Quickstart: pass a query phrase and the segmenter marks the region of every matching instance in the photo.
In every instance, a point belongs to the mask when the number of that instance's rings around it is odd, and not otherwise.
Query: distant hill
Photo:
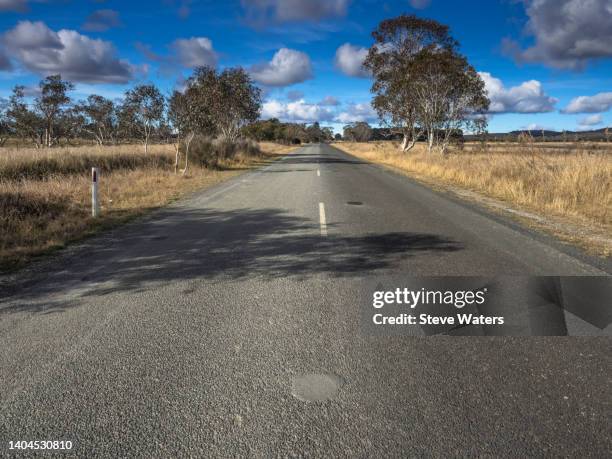
[[[556,141],[560,142],[567,141],[604,141],[608,140],[606,136],[606,128],[587,131],[564,131],[536,130],[521,130],[504,133],[488,133],[487,140],[492,141],[516,141],[521,134],[531,135],[535,140]],[[465,141],[476,140],[480,140],[482,136],[472,135],[464,135]],[[610,141],[612,141],[612,126],[609,130]]]
[[[519,130],[506,133],[487,133],[487,141],[516,141],[521,134],[530,134],[537,141],[542,141],[542,137],[546,141],[556,142],[587,141],[607,141],[605,132],[606,128],[587,131],[560,131],[544,130],[544,133],[540,130]],[[394,130],[386,128],[372,128],[372,136],[371,140],[392,140],[401,141],[402,134]],[[464,134],[465,141],[474,141],[481,140],[482,136],[474,135]],[[612,127],[609,128],[610,141],[612,142]],[[419,140],[425,140],[424,134]]]

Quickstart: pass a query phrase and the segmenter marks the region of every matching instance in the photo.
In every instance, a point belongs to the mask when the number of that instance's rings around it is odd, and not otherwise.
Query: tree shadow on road
[[[293,153],[282,160],[282,164],[336,164],[359,165],[365,165],[370,163],[355,159],[348,159],[340,157],[306,153]]]
[[[318,224],[313,224],[312,220],[295,217],[277,209],[244,209],[224,211],[212,209],[188,209],[179,207],[165,210],[149,222],[131,225],[116,232],[111,239],[99,243],[93,242],[66,260],[57,260],[58,268],[52,273],[23,284],[3,296],[19,304],[3,307],[0,300],[0,314],[27,309],[30,301],[52,301],[48,295],[78,288],[80,297],[105,295],[119,291],[132,292],[158,287],[177,281],[197,280],[203,282],[260,278],[265,280],[292,277],[305,278],[318,273],[333,277],[360,276],[395,267],[402,260],[435,252],[453,252],[463,249],[457,242],[432,234],[398,232],[352,236],[334,235],[334,225],[329,226],[330,237],[320,237]],[[46,308],[32,305],[31,312],[44,313]]]

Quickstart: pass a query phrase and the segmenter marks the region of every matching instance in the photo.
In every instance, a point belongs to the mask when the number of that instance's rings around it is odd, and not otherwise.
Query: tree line
[[[15,86],[9,99],[0,109],[0,144],[4,144],[9,137],[15,137],[38,148],[50,148],[63,142],[70,143],[77,140],[89,139],[100,145],[116,144],[122,142],[141,141],[146,153],[151,140],[161,140],[179,142],[199,134],[215,137],[229,141],[235,141],[244,127],[258,119],[261,107],[261,91],[252,81],[248,73],[243,68],[231,68],[221,71],[206,67],[195,68],[192,76],[187,80],[183,91],[174,90],[167,98],[154,84],[140,84],[126,91],[122,100],[118,102],[93,93],[84,100],[73,101],[69,93],[74,90],[74,83],[62,79],[61,75],[51,75],[40,81],[37,93],[31,102],[27,95],[25,86]]]
[[[312,142],[329,142],[338,138],[330,127],[321,127],[319,123],[315,122],[309,125],[305,123],[298,123],[282,122],[275,118],[259,121],[250,124],[245,129],[245,135],[258,141],[268,141],[289,144],[296,144]]]
[[[450,34],[448,27],[435,21],[409,14],[382,21],[373,33],[374,42],[363,65],[372,75],[372,105],[380,118],[381,128],[374,129],[364,122],[352,123],[344,127],[343,137],[318,123],[306,124],[281,122],[277,119],[258,121],[262,105],[261,89],[255,85],[247,71],[241,68],[229,68],[221,71],[208,67],[196,68],[181,91],[176,90],[166,97],[153,84],[142,84],[126,91],[121,101],[116,101],[94,94],[76,103],[69,96],[75,85],[57,75],[51,75],[40,82],[38,94],[29,104],[25,86],[15,86],[9,100],[0,111],[0,144],[13,135],[38,147],[51,147],[63,140],[91,139],[101,145],[137,140],[143,142],[145,153],[152,139],[174,140],[178,148],[182,144],[187,157],[192,139],[199,134],[234,142],[243,135],[261,141],[273,141],[285,143],[324,142],[342,138],[354,141],[367,141],[373,138],[394,138],[400,134],[404,151],[410,150],[418,140],[426,140],[429,152],[436,148],[444,154],[453,139],[460,139],[464,130],[476,133],[486,132],[489,103],[483,81],[475,70],[458,50],[459,44]]]

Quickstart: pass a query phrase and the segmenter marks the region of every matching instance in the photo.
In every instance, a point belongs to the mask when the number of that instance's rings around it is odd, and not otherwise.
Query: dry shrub
[[[189,156],[191,163],[210,168],[217,168],[232,161],[261,156],[262,152],[257,143],[251,140],[241,139],[237,141],[233,142],[213,138],[205,136],[195,136],[190,145]],[[181,152],[184,159],[185,152],[185,144],[181,145]]]

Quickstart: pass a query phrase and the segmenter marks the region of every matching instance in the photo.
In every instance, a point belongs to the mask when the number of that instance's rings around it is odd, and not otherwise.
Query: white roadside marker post
[[[99,169],[92,166],[92,217],[96,218],[99,214],[98,186],[99,178]]]

